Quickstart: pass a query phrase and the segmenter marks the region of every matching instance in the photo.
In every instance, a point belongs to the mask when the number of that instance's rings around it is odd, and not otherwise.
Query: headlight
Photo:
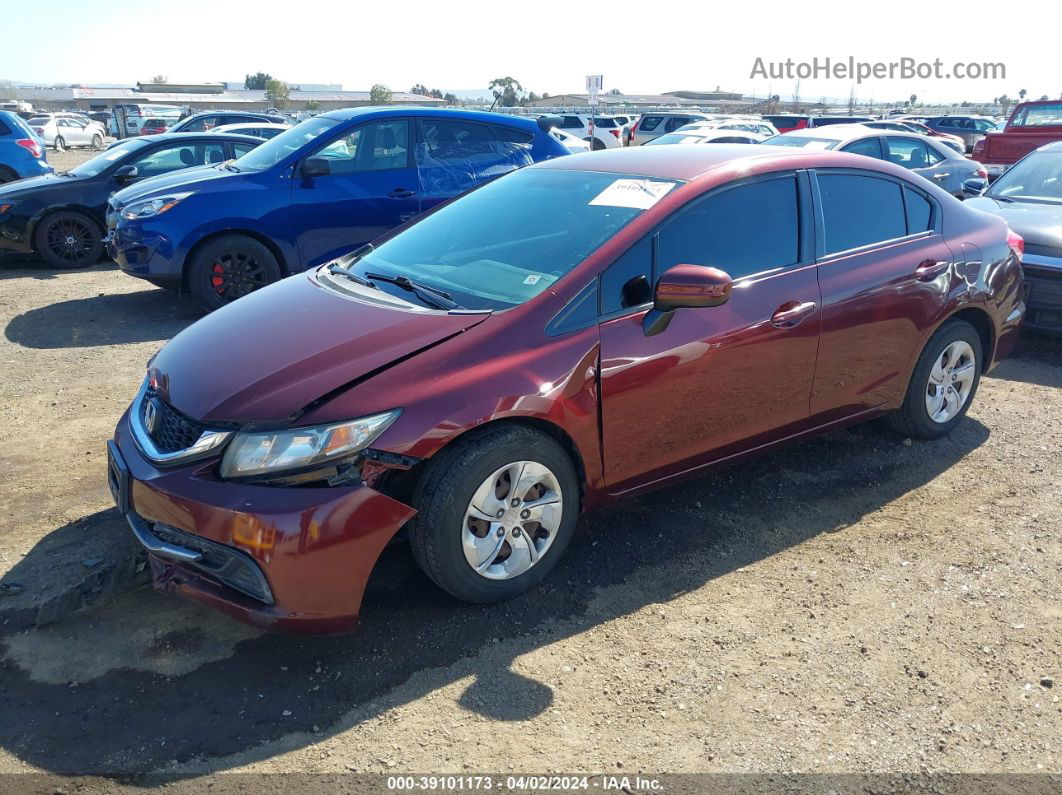
[[[128,220],[134,220],[157,216],[171,209],[181,201],[194,193],[194,191],[188,191],[142,201],[131,204],[121,212],[122,217]]]
[[[302,469],[337,460],[350,455],[366,447],[375,439],[400,415],[400,409],[339,423],[271,432],[249,432],[237,434],[228,446],[221,464],[221,476],[227,478],[237,478]]]

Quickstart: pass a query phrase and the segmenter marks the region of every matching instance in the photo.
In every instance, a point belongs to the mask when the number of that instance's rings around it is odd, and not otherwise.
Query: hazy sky
[[[671,1],[657,3],[505,1],[424,2],[420,0],[387,3],[322,0],[306,3],[260,0],[231,4],[222,0],[173,0],[163,3],[98,3],[51,0],[35,10],[15,0],[0,0],[0,78],[45,83],[133,83],[161,73],[174,82],[241,80],[247,72],[265,71],[289,82],[341,83],[347,90],[367,89],[376,82],[402,91],[419,82],[444,89],[483,89],[493,77],[513,75],[529,90],[554,94],[583,92],[586,74],[603,73],[605,89],[644,93],[719,87],[748,94],[791,96],[795,80],[756,80],[749,77],[757,56],[771,61],[824,59],[890,62],[906,57],[929,62],[939,58],[948,72],[956,62],[1003,63],[1006,79],[871,79],[855,87],[857,97],[889,101],[917,94],[923,100],[986,100],[1024,88],[1032,98],[1062,94],[1062,68],[1059,64],[1062,3],[1021,0],[889,0],[879,3],[800,0],[723,3]],[[800,89],[801,98],[848,97],[852,79],[804,79]]]

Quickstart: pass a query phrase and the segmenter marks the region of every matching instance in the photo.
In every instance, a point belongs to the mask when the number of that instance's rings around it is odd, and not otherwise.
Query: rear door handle
[[[944,179],[950,176],[950,172],[940,172],[932,175],[932,179]]]
[[[396,188],[388,194],[389,197],[398,199],[401,198],[409,198],[415,195],[415,192],[404,188]]]
[[[915,270],[915,278],[920,281],[931,281],[947,271],[950,267],[950,263],[946,261],[923,260]]]
[[[780,306],[771,317],[771,324],[778,328],[790,328],[795,326],[816,310],[817,304],[813,302],[797,302],[791,301]]]

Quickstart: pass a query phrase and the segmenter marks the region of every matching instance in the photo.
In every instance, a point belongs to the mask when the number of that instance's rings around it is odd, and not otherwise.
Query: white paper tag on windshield
[[[616,180],[588,203],[592,206],[605,206],[641,209],[649,209],[655,204],[674,187],[675,183],[627,178]]]

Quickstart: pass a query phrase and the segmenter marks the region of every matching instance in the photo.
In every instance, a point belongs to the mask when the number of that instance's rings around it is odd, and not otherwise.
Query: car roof
[[[741,144],[715,144],[711,146],[646,146],[609,149],[586,153],[572,154],[526,166],[527,169],[571,170],[695,182],[705,181],[720,183],[752,174],[803,168],[849,168],[880,172],[907,181],[911,181],[912,171],[887,161],[869,158],[863,155],[827,150],[772,146],[769,139],[764,143],[755,145]],[[933,192],[942,195],[938,187]]]
[[[244,121],[231,123],[213,128],[213,132],[226,131],[232,128],[241,127],[267,128],[284,129],[291,129],[293,125],[286,124],[275,122],[267,122],[263,120],[258,122],[250,121]]]
[[[1058,152],[1062,152],[1062,141],[1054,141],[1038,148],[1036,151]]]
[[[212,132],[202,133],[178,133],[166,133],[144,136],[139,136],[124,140],[130,140],[150,142],[156,142],[172,140],[176,141],[193,142],[201,141],[209,143],[216,142],[220,139],[236,142],[244,142],[261,144],[263,139],[253,136],[229,133],[216,133]]]
[[[482,111],[441,108],[432,108],[416,106],[368,106],[356,108],[342,109],[320,114],[316,117],[344,121],[359,119],[399,117],[441,118],[458,119],[469,121],[478,121],[482,123],[498,123],[535,129],[539,129],[537,122],[532,118]],[[573,114],[548,114],[552,116]]]

